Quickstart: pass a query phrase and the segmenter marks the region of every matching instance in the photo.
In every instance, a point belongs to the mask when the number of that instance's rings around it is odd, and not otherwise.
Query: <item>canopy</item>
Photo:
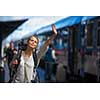
[[[72,25],[78,24],[82,21],[84,21],[92,19],[98,17],[96,16],[70,16],[72,17],[67,17],[55,23],[57,29],[59,29],[65,27],[74,26]],[[51,25],[47,25],[49,26],[46,26],[40,29],[40,31],[39,29],[37,33],[39,34],[53,30],[51,29]]]
[[[3,42],[7,42],[20,40],[20,39],[28,37],[32,35],[33,34],[37,33],[37,31],[43,27],[54,23],[66,17],[64,16],[35,16],[28,19],[30,20],[27,21],[19,27],[16,29],[18,30],[16,30],[9,35]]]
[[[82,21],[84,21],[92,19],[98,17],[96,16],[83,16],[82,19]]]
[[[33,16],[0,16],[0,22],[5,22],[12,21],[21,20],[25,20],[31,18]]]
[[[89,19],[92,19],[98,16],[69,16],[71,17],[67,16],[35,16],[28,19],[30,20],[27,21],[19,27],[18,28],[17,30],[16,30],[3,41],[6,42],[10,42],[11,40],[14,41],[20,40],[20,39],[28,37],[34,34],[39,34],[50,31],[52,30],[51,25],[52,24],[54,23],[56,25],[57,29],[65,27],[67,27],[77,24],[81,23],[81,21],[85,21]]]
[[[77,24],[81,22],[82,16],[73,16],[71,17],[67,17],[55,23],[55,25],[57,29],[70,26]],[[49,26],[44,27],[37,31],[39,32],[36,33],[40,34],[44,32],[47,32],[52,30],[51,25],[47,25]]]

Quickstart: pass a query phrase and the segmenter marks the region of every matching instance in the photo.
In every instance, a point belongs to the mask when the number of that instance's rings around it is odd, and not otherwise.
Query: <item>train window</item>
[[[97,36],[97,47],[100,47],[100,29],[98,29]]]
[[[86,38],[87,42],[87,47],[93,47],[93,23],[89,23],[87,27],[87,40]]]

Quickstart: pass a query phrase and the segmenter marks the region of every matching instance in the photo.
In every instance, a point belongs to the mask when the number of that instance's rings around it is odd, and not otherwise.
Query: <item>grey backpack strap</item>
[[[33,58],[35,67],[34,66],[34,71],[36,75],[34,80],[31,80],[32,83],[39,83],[40,82],[39,77],[37,70],[37,66],[38,60],[36,51],[38,50],[35,50],[33,54]]]
[[[36,51],[38,50],[35,50],[33,54],[34,65],[35,65],[34,69],[36,69],[38,60],[37,57]]]

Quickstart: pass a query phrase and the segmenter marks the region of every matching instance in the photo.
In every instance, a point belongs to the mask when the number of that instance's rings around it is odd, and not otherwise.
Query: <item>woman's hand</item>
[[[52,31],[53,31],[55,35],[57,35],[57,31],[55,25],[53,23],[52,27]]]
[[[50,37],[46,42],[45,42],[43,47],[46,48],[47,48],[48,44],[49,46],[55,38],[57,34],[57,32],[56,28],[54,24],[52,24],[52,30],[54,34],[51,36]]]

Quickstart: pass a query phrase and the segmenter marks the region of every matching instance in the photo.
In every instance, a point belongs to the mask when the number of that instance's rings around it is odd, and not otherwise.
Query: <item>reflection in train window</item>
[[[87,27],[87,47],[93,47],[93,23],[89,23]]]
[[[100,47],[100,29],[98,29],[97,36],[97,47]]]

